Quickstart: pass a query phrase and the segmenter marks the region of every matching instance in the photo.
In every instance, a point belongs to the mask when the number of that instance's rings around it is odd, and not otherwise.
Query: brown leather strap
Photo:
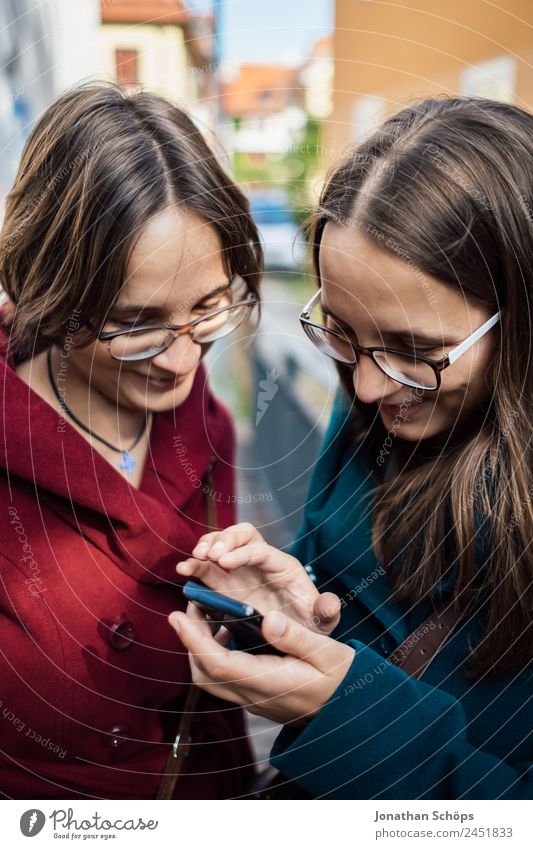
[[[184,762],[189,753],[191,744],[191,736],[190,731],[197,705],[200,692],[196,685],[190,684],[178,729],[177,734],[168,757],[157,795],[155,799],[173,799],[174,790],[178,779],[184,768]]]
[[[190,751],[192,741],[190,732],[200,693],[200,689],[191,683],[188,691],[183,711],[178,728],[177,734],[168,757],[157,795],[155,799],[169,799],[173,798],[175,787],[179,777],[184,767],[184,762]],[[204,505],[205,503],[207,531],[217,530],[217,513],[211,463],[210,463],[203,478],[206,486]]]
[[[439,651],[458,625],[466,613],[465,609],[448,607],[435,613],[410,634],[408,638],[388,657],[388,661],[400,668],[414,678],[420,679]]]

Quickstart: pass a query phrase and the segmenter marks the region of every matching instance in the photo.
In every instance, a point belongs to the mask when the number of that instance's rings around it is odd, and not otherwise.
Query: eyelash
[[[416,356],[424,357],[428,357],[431,354],[437,349],[434,348],[422,350],[424,349],[422,349],[411,348],[408,350]]]
[[[209,304],[203,304],[196,307],[195,308],[195,309],[208,311],[216,309],[219,303],[218,299],[215,303]]]
[[[194,309],[203,311],[208,312],[217,308],[218,301],[212,304],[205,304],[196,306]],[[131,327],[133,323],[132,321],[121,321],[117,319],[112,319],[113,323],[120,327],[125,328]],[[139,326],[141,325],[141,321],[135,321],[136,325]],[[145,324],[150,324],[149,320]]]
[[[404,344],[400,342],[397,347],[403,346],[405,348],[405,352],[415,356],[427,358],[438,349],[434,348],[428,349],[417,349]],[[343,328],[339,325],[337,329],[349,338],[351,334],[349,333],[348,329]],[[390,347],[395,347],[394,345]]]
[[[413,348],[400,341],[399,346],[403,346],[408,354],[412,354],[417,357],[427,357],[438,349],[434,347],[422,350],[422,348]],[[336,330],[348,337],[349,340],[352,331],[348,327],[344,327],[340,324],[328,313],[325,313],[326,326],[330,320],[333,325],[332,330]],[[393,348],[396,346],[392,345],[390,346]],[[383,347],[388,347],[384,345]]]

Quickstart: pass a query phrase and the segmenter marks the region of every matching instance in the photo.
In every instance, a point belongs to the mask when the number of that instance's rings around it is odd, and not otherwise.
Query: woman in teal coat
[[[427,100],[401,111],[353,151],[333,173],[324,189],[313,224],[314,263],[320,289],[300,315],[310,340],[338,363],[342,384],[308,498],[304,526],[291,555],[272,549],[249,524],[206,535],[178,570],[264,611],[263,635],[284,657],[230,650],[194,606],[170,619],[190,653],[194,682],[208,691],[285,725],[272,751],[272,763],[307,795],[324,798],[525,799],[533,798],[533,555],[533,508],[531,308],[533,289],[533,117],[516,107],[482,99]],[[462,617],[427,667],[418,647],[420,671],[399,667],[396,651],[411,635],[411,649],[429,617],[440,624],[449,615]]]

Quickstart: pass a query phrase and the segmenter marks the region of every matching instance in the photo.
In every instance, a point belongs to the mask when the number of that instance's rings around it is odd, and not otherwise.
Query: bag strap
[[[155,799],[172,799],[177,781],[182,773],[186,759],[189,754],[192,742],[191,729],[201,692],[195,684],[189,684],[186,699],[175,739],[168,757],[157,794]],[[212,466],[212,461],[208,466],[203,479],[207,487],[205,494],[206,525],[209,531],[217,529],[217,513],[213,487]]]
[[[467,608],[455,608],[451,605],[435,612],[410,634],[408,638],[389,655],[388,660],[414,678],[420,679],[445,643],[456,629],[462,619],[466,616]]]
[[[184,762],[189,754],[192,740],[190,731],[198,701],[200,692],[196,685],[191,684],[188,689],[187,696],[175,739],[168,757],[157,794],[155,799],[169,799],[173,798],[175,786],[184,767]]]

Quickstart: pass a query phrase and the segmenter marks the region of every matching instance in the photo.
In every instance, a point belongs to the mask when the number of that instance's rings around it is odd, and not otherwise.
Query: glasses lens
[[[133,330],[128,333],[115,337],[110,342],[110,352],[114,358],[129,361],[145,359],[155,356],[165,350],[176,338],[172,331],[160,328],[152,330]],[[221,338],[232,332],[251,315],[254,302],[250,302],[249,305],[231,307],[231,291],[218,299],[217,308],[224,310],[211,316],[207,316],[193,328],[192,335],[194,342],[201,344],[206,344]],[[227,304],[228,308],[223,309]]]
[[[375,361],[386,374],[395,380],[405,385],[423,389],[437,389],[437,378],[434,369],[428,364],[414,357],[409,357],[394,353],[388,352],[380,352],[376,351],[373,355]]]
[[[349,341],[343,334],[335,332],[329,331],[325,328],[315,326],[311,324],[303,323],[304,330],[310,339],[322,352],[340,362],[353,365],[356,361],[354,351]]]
[[[167,330],[155,329],[147,331],[132,331],[126,334],[113,338],[110,342],[110,346],[109,350],[114,358],[131,361],[155,356],[160,353],[172,342],[173,334]]]
[[[208,343],[222,338],[230,333],[251,316],[252,310],[252,304],[226,309],[212,316],[208,316],[204,319],[196,324],[193,330],[193,337],[194,341],[200,344]]]

